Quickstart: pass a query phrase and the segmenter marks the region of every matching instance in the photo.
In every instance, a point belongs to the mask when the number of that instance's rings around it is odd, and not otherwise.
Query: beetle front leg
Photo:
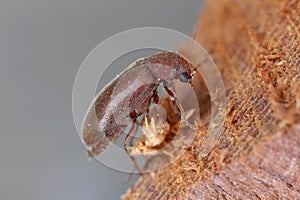
[[[186,119],[185,112],[181,104],[172,90],[169,89],[169,83],[165,82],[163,82],[164,87],[169,96],[171,97],[172,101],[174,101],[179,110],[181,115],[181,119],[183,119],[184,123],[189,127],[195,130],[197,129],[197,126],[192,124]]]

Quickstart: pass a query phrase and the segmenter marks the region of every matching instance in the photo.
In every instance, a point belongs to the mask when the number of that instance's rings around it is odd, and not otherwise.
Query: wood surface
[[[226,87],[227,103],[224,129],[218,142],[209,155],[199,160],[198,156],[207,128],[206,124],[200,126],[194,141],[185,154],[166,168],[149,174],[141,175],[137,181],[122,198],[127,199],[300,199],[300,38],[300,1],[296,0],[216,0],[207,2],[199,18],[194,37],[209,53],[213,58],[221,73]]]

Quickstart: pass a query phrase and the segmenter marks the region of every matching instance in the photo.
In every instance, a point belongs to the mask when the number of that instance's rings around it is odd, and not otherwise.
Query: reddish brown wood
[[[195,39],[201,43],[213,57],[222,74],[227,89],[227,105],[225,127],[219,141],[208,157],[198,160],[199,149],[207,130],[207,126],[201,126],[192,145],[182,157],[164,169],[154,173],[141,176],[133,187],[124,195],[123,199],[266,199],[300,199],[299,173],[300,169],[300,129],[300,8],[300,2],[296,0],[242,0],[220,0],[218,1],[209,1],[200,17],[196,32]]]

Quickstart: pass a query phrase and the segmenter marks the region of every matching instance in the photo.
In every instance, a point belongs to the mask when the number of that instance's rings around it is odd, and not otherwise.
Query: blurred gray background
[[[94,160],[89,162],[85,151],[77,135],[72,116],[72,89],[77,70],[85,57],[96,45],[113,34],[132,28],[147,26],[156,26],[174,29],[191,36],[202,4],[202,0],[163,0],[159,1],[139,0],[82,1],[76,0],[0,0],[0,93],[1,97],[0,110],[0,129],[1,133],[0,146],[0,199],[7,200],[46,200],[63,199],[80,200],[118,199],[132,183],[128,184],[121,183],[128,175],[106,167]]]

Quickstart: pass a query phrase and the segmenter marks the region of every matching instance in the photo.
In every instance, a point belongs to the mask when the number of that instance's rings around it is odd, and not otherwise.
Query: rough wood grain
[[[300,2],[296,0],[242,0],[220,0],[208,2],[204,11],[200,17],[195,37],[208,51],[213,58],[221,72],[226,86],[227,98],[227,105],[225,125],[219,141],[209,155],[201,160],[197,158],[207,128],[206,124],[200,127],[195,140],[185,154],[165,169],[141,176],[133,187],[124,195],[123,199],[279,199],[300,199],[300,193],[300,90]]]
[[[180,196],[184,199],[300,199],[300,178],[299,174],[300,166],[300,123],[288,132],[278,132],[269,139],[257,145],[253,151],[247,155],[223,167],[223,169],[219,171],[215,171],[209,178],[204,181],[200,181],[196,182],[186,195]]]

